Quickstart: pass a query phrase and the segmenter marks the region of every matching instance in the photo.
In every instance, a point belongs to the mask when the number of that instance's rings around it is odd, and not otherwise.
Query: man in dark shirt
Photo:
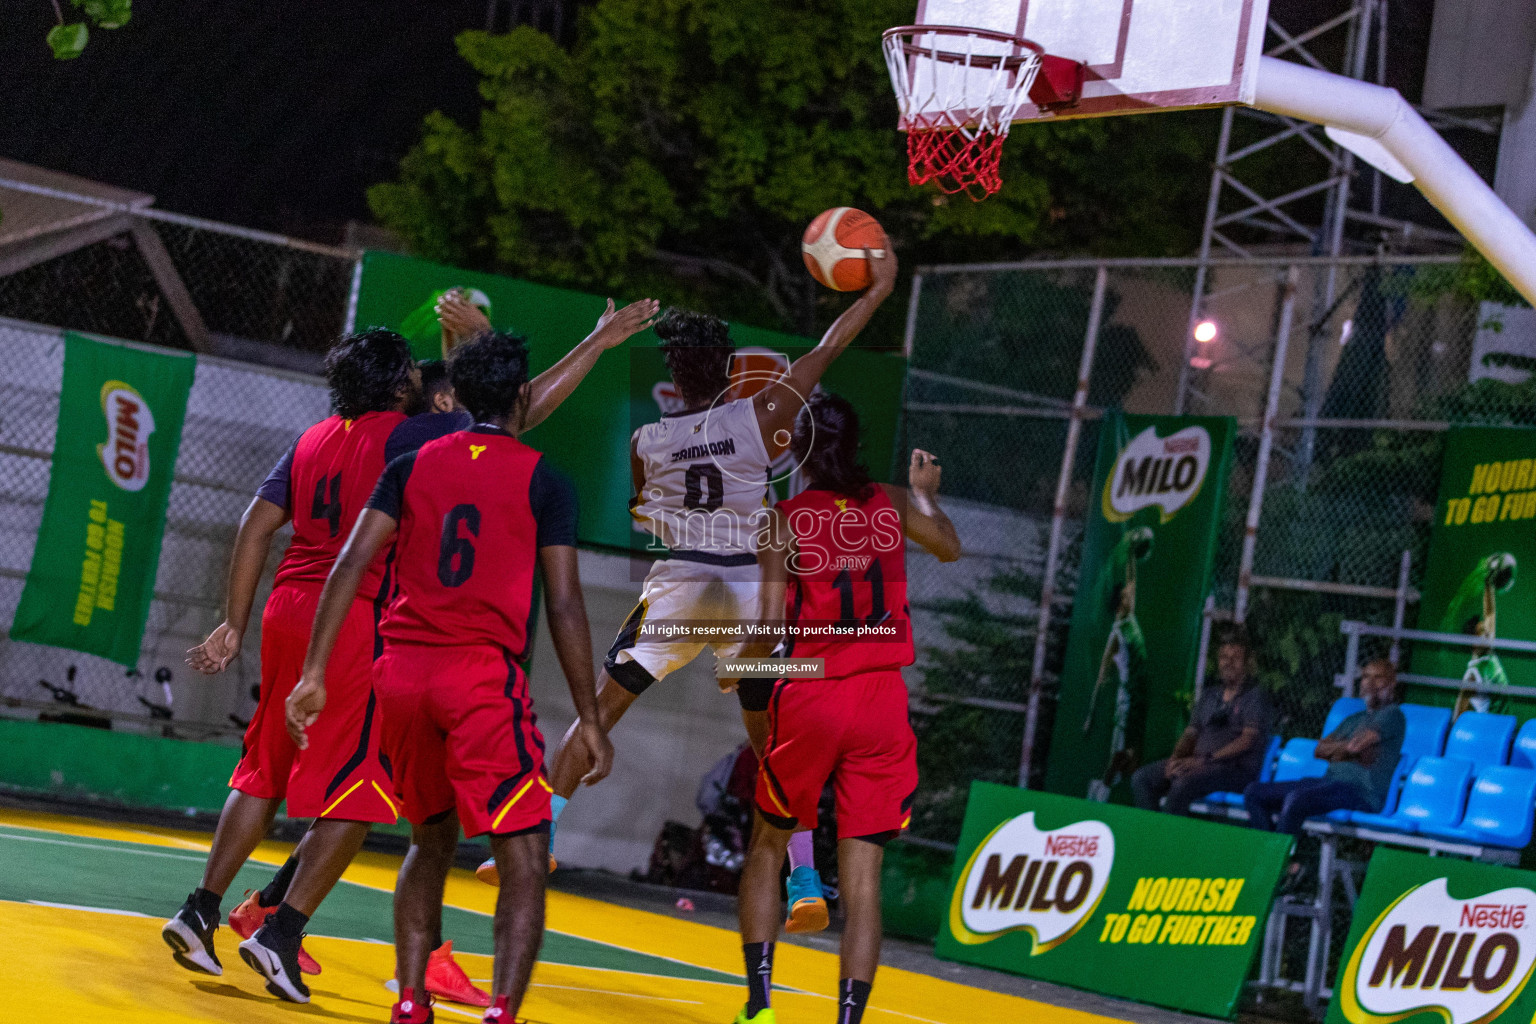
[[[1306,818],[1339,809],[1377,812],[1381,810],[1399,759],[1407,722],[1396,700],[1396,668],[1385,658],[1366,664],[1361,675],[1361,692],[1367,708],[1351,715],[1316,745],[1315,756],[1329,762],[1325,776],[1284,782],[1252,783],[1243,793],[1252,827],[1298,835]]]
[[[1174,748],[1171,758],[1146,764],[1131,777],[1136,806],[1149,810],[1158,810],[1159,802],[1166,794],[1168,813],[1188,815],[1190,804],[1216,791],[1241,791],[1258,777],[1273,727],[1273,711],[1269,698],[1248,673],[1249,650],[1245,640],[1231,637],[1220,646],[1217,657],[1220,686],[1207,688],[1197,700],[1191,722]]]

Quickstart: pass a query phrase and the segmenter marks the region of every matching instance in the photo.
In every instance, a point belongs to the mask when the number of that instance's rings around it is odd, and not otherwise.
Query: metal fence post
[[[914,274],[912,280],[904,332],[903,354],[906,359],[910,360],[914,351],[916,326],[919,307],[920,295],[923,282],[923,274],[919,272]]]
[[[1394,604],[1394,615],[1393,624],[1394,630],[1401,630],[1405,624],[1406,608],[1409,599],[1412,553],[1410,549],[1404,549],[1401,556],[1397,592]],[[1394,636],[1390,648],[1390,659],[1394,667],[1400,666],[1401,644],[1400,638]]]
[[[1056,568],[1060,557],[1067,499],[1081,426],[1086,410],[1090,377],[1101,323],[1107,288],[1108,267],[1100,263],[1097,269],[1076,387],[1070,412],[1066,439],[1056,488],[1042,583],[1036,639],[1034,650],[1019,774],[1019,786],[1027,788],[1038,728],[1039,707],[1052,605],[1054,600]]]
[[[341,334],[342,338],[349,336],[356,330],[356,319],[363,273],[363,257],[360,253],[354,264]]]
[[[1241,551],[1238,581],[1234,601],[1234,621],[1240,625],[1245,621],[1251,584],[1257,532],[1262,508],[1276,421],[1280,413],[1279,407],[1299,278],[1298,268],[1293,265],[1286,272],[1281,309],[1257,456]]]

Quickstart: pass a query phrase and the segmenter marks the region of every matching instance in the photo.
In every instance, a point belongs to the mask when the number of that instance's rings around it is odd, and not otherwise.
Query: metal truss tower
[[[1382,244],[1454,247],[1463,243],[1459,235],[1382,215],[1382,174],[1330,140],[1322,126],[1245,107],[1226,107],[1223,112],[1197,266],[1175,411],[1190,412],[1191,401],[1204,399],[1190,361],[1196,357],[1195,325],[1201,320],[1212,259],[1249,258],[1254,254],[1234,237],[1234,227],[1263,230],[1279,242],[1305,243],[1313,256],[1340,256],[1351,250],[1376,251]],[[1291,32],[1269,17],[1265,53],[1376,84],[1385,84],[1388,35],[1388,0],[1344,0],[1335,15],[1301,32]],[[1268,197],[1244,177],[1244,160],[1279,146],[1308,148],[1323,159],[1323,178],[1297,181],[1289,191]],[[1308,347],[1303,396],[1307,416],[1315,417],[1322,399],[1320,339],[1314,338]],[[1421,111],[1437,128],[1450,125],[1495,132],[1493,125]],[[1261,125],[1265,135],[1235,147],[1233,126],[1239,118]],[[1336,297],[1336,274],[1331,269],[1320,281],[1317,309],[1331,309]],[[1321,223],[1309,223],[1297,207],[1316,211],[1318,194],[1323,194]],[[1325,48],[1332,56],[1334,67],[1319,58],[1316,51]]]

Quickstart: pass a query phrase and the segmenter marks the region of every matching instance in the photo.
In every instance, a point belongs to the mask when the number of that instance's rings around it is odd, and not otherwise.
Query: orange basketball
[[[815,218],[807,228],[802,238],[802,253],[807,269],[820,284],[839,291],[863,290],[871,285],[872,277],[863,250],[867,248],[883,257],[888,241],[882,228],[872,216],[852,207],[837,207],[823,212]]]

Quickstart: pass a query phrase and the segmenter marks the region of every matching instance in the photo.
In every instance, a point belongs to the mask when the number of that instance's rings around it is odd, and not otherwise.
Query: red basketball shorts
[[[817,805],[828,778],[834,779],[839,838],[859,838],[906,829],[917,784],[916,743],[908,718],[908,692],[898,671],[890,670],[857,675],[843,679],[782,681],[775,688],[769,710],[770,726],[766,752],[757,778],[755,803],[768,821],[781,828],[814,828],[817,822]]]
[[[523,671],[504,649],[492,645],[431,646],[387,643],[374,668],[374,684],[385,722],[383,745],[392,765],[405,816],[416,825],[456,808],[465,835],[519,833],[549,822],[551,788],[544,775],[544,747]]]
[[[394,823],[398,815],[389,769],[381,757],[379,715],[373,693],[371,669],[375,642],[372,602],[356,599],[349,609],[326,671],[326,706],[313,726],[308,728],[309,748],[300,752],[285,727],[285,700],[300,679],[321,586],[284,584],[274,589],[263,612],[261,652],[262,679],[258,706],[245,735],[242,756],[231,778],[231,788],[258,798],[286,798],[289,816]]]

